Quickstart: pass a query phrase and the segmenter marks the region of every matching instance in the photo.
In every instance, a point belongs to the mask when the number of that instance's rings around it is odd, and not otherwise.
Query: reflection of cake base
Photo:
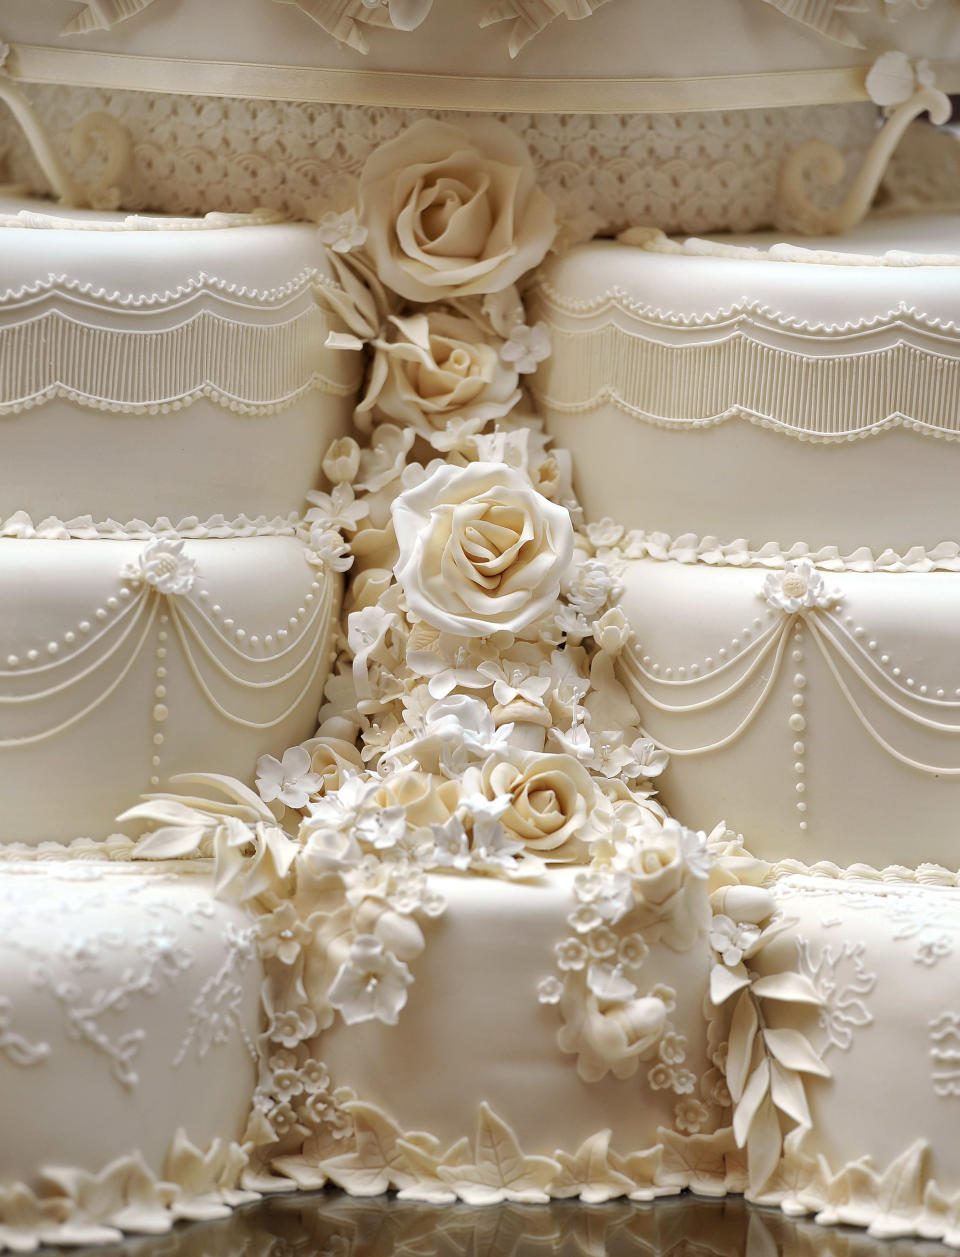
[[[253,924],[243,909],[213,899],[209,874],[79,859],[0,863],[0,1099],[4,1136],[0,1150],[0,1248],[27,1238],[97,1242],[124,1230],[164,1230],[176,1216],[212,1216],[243,1196],[232,1192],[246,1158],[231,1142],[242,1137],[254,1083],[260,976]]]

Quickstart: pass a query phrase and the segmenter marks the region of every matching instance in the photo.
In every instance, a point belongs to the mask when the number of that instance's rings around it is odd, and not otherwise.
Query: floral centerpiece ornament
[[[139,844],[144,856],[214,854],[220,891],[242,900],[258,917],[269,1019],[248,1139],[261,1170],[315,1186],[329,1177],[356,1190],[358,1182],[474,1197],[478,1174],[487,1192],[570,1194],[577,1172],[541,1158],[526,1186],[486,1182],[493,1170],[451,1166],[419,1144],[412,1169],[401,1131],[318,1070],[329,1026],[401,1020],[433,920],[444,913],[443,877],[543,878],[550,865],[581,865],[565,936],[545,958],[540,1000],[558,1006],[557,1042],[587,1082],[636,1074],[677,1095],[677,1138],[706,1119],[671,1018],[676,992],[644,977],[649,942],[683,951],[709,929],[707,840],[664,821],[650,784],[665,760],[646,736],[614,666],[631,633],[617,605],[619,586],[573,496],[568,456],[552,448],[525,394],[523,379],[550,351],[545,328],[528,325],[518,282],[543,259],[556,237],[556,217],[522,142],[498,121],[467,119],[457,125],[425,119],[372,154],[362,173],[355,207],[323,218],[317,228],[341,284],[321,291],[349,328],[330,343],[368,357],[367,387],[356,412],[356,435],[335,441],[323,463],[330,490],[311,494],[306,520],[313,563],[350,570],[344,633],[315,738],[258,764],[257,790],[214,776],[190,780],[198,795],[152,798],[129,814],[154,827]],[[509,1139],[495,1114],[482,1111],[477,1147]],[[641,1181],[610,1169],[609,1190],[652,1190],[647,1159]],[[366,1160],[374,1147],[395,1149],[375,1174]]]

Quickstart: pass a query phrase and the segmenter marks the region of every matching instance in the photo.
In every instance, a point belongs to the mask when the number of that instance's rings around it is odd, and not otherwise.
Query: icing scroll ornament
[[[363,25],[390,28],[400,31],[411,31],[420,26],[429,14],[434,0],[349,0],[345,3],[341,0],[278,0],[278,2],[294,4],[339,42],[364,55],[368,54],[369,46],[362,30]]]
[[[53,145],[35,110],[16,84],[10,46],[0,40],[0,100],[7,104],[23,132],[36,160],[60,203],[74,207],[115,208],[119,202],[118,181],[129,161],[132,151],[132,142],[128,131],[112,116],[103,112],[91,113],[80,119],[69,135],[69,141],[73,156],[81,163],[95,154],[98,139],[103,142],[105,159],[101,176],[86,186],[71,175]]]
[[[885,122],[878,132],[846,196],[839,206],[825,211],[810,198],[804,181],[811,175],[828,185],[836,185],[844,175],[844,159],[837,148],[820,139],[807,140],[788,153],[781,167],[778,186],[782,214],[798,229],[807,234],[837,234],[848,230],[863,218],[872,202],[891,156],[908,127],[920,115],[926,111],[934,124],[941,125],[949,120],[951,113],[950,99],[935,86],[930,66],[923,60],[914,66],[902,52],[890,51],[879,56],[866,75],[865,88],[870,98],[887,111]]]

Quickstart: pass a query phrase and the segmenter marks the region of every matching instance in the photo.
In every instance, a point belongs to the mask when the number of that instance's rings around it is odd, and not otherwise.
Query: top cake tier
[[[31,80],[152,91],[431,108],[569,112],[667,112],[846,102],[865,99],[863,72],[880,53],[896,48],[911,58],[930,58],[938,73],[960,84],[960,29],[954,0],[932,0],[923,4],[870,0],[857,11],[834,0],[604,0],[470,0],[432,4],[432,0],[347,0],[231,0],[228,20],[222,6],[187,4],[179,0],[109,0],[86,4],[65,0],[39,5],[33,0],[4,0],[3,36],[14,43],[11,70]]]
[[[338,288],[316,229],[241,216],[183,220],[126,218],[121,215],[56,211],[44,203],[0,202],[0,422],[4,455],[0,478],[0,521],[23,510],[37,523],[47,517],[126,521],[277,517],[301,510],[305,493],[318,481],[323,452],[348,426],[358,382],[359,356],[324,347],[337,322],[323,295]]]
[[[222,6],[171,0],[4,0],[0,36],[10,44],[0,77],[0,96],[32,117],[75,180],[80,202],[183,214],[268,207],[305,220],[351,203],[357,174],[376,144],[401,134],[424,112],[494,112],[525,138],[569,238],[616,232],[637,221],[688,234],[716,230],[842,230],[862,216],[910,119],[926,111],[939,122],[950,114],[946,92],[960,91],[960,29],[955,0],[867,0],[855,7],[832,0],[479,0],[232,0],[227,21]],[[33,195],[49,191],[49,180],[10,113],[0,109],[0,145],[7,179]],[[887,126],[877,130],[877,105],[888,108]]]

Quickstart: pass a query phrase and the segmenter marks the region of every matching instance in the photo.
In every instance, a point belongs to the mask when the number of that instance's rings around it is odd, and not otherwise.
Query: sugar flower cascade
[[[499,122],[422,122],[375,152],[362,172],[359,204],[318,224],[341,287],[322,294],[351,329],[327,342],[367,358],[366,390],[356,413],[356,435],[334,441],[323,464],[330,491],[313,493],[307,520],[317,561],[350,572],[343,632],[315,738],[258,763],[257,793],[232,779],[201,775],[180,779],[185,794],[152,796],[120,818],[146,827],[136,852],[142,858],[214,857],[218,892],[253,911],[265,973],[259,1079],[246,1137],[248,1190],[334,1182],[363,1195],[394,1188],[411,1198],[473,1201],[653,1195],[695,1183],[713,1190],[744,1184],[745,1167],[723,1115],[731,1100],[714,1061],[690,1069],[686,1037],[673,1021],[678,991],[647,968],[649,952],[708,954],[715,848],[726,840],[722,826],[708,839],[664,818],[651,784],[667,759],[641,731],[637,712],[617,676],[617,659],[631,639],[600,528],[582,525],[565,452],[551,448],[526,394],[524,379],[550,352],[546,328],[528,324],[519,284],[553,246],[559,225],[522,143]],[[323,1036],[365,1023],[401,1026],[434,923],[444,915],[456,879],[478,877],[539,887],[567,866],[568,910],[528,996],[563,1056],[587,1085],[611,1077],[630,1086],[629,1102],[642,1108],[654,1091],[672,1095],[672,1124],[649,1149],[614,1151],[608,1129],[553,1157],[523,1155],[517,1135],[485,1100],[478,1109],[476,1135],[447,1148],[433,1135],[407,1135],[391,1116],[330,1077]]]

